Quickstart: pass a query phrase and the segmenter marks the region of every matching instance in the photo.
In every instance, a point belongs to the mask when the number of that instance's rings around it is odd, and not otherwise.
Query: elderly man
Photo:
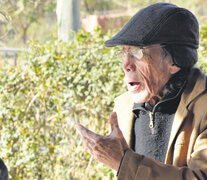
[[[203,180],[207,180],[207,89],[206,75],[193,65],[197,62],[197,50],[199,43],[199,26],[195,17],[191,12],[187,10],[168,3],[156,3],[141,10],[131,18],[129,22],[124,26],[122,30],[111,39],[104,43],[108,47],[120,45],[122,48],[122,53],[123,58],[122,65],[125,75],[124,79],[127,85],[128,91],[116,99],[114,111],[110,117],[111,125],[111,133],[107,136],[103,136],[94,133],[79,124],[77,126],[84,142],[94,157],[117,171],[118,180],[142,179],[173,180],[179,180],[183,179],[190,180],[196,179]]]

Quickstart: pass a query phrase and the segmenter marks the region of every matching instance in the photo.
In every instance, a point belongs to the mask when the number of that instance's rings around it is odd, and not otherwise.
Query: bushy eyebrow
[[[137,46],[122,46],[122,50],[130,50],[128,49],[139,47]]]

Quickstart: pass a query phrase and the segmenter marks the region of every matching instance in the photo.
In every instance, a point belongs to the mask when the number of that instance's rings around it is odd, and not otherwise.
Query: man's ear
[[[180,70],[180,68],[173,64],[171,65],[170,66],[170,73],[173,74],[174,74]]]

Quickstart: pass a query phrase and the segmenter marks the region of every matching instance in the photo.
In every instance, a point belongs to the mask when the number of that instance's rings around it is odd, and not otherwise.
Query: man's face
[[[141,103],[149,101],[153,96],[159,96],[159,92],[163,87],[173,73],[175,73],[175,70],[172,71],[173,67],[170,55],[166,55],[160,45],[151,45],[153,46],[144,47],[144,50],[138,52],[137,48],[130,46],[123,46],[122,48],[124,52],[133,52],[131,53],[127,53],[123,56],[123,60],[122,65],[125,75],[124,79],[127,85],[128,91],[130,91],[133,99],[135,103]],[[139,52],[143,52],[143,58],[141,53]],[[177,67],[177,72],[179,69]]]

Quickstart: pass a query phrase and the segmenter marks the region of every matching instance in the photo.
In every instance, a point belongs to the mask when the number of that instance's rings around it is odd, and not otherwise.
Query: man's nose
[[[128,54],[124,56],[122,64],[123,70],[126,72],[135,71],[136,69],[135,63],[131,56]]]

